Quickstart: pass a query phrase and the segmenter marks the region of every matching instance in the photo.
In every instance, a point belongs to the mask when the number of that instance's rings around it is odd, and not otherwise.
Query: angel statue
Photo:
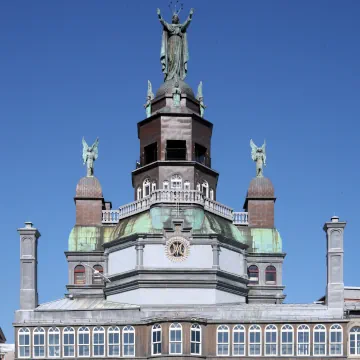
[[[152,85],[150,81],[148,79],[148,89],[147,93],[146,102],[144,105],[146,112],[146,116],[147,118],[151,116],[151,102],[154,98],[154,95],[152,91]]]
[[[202,85],[203,85],[201,80],[198,86],[198,89],[196,98],[199,102],[200,108],[200,116],[203,117],[204,117],[204,113],[206,106],[204,103],[203,98],[204,100],[203,96]]]
[[[157,14],[160,22],[163,26],[162,42],[161,47],[160,59],[162,67],[162,71],[164,74],[164,81],[175,79],[176,80],[184,80],[187,72],[187,64],[189,57],[189,55],[186,31],[192,19],[194,9],[191,9],[188,17],[185,22],[181,24],[180,21],[179,14],[182,9],[182,5],[177,11],[175,4],[175,8],[173,11],[172,20],[171,24],[167,23],[162,17],[159,9],[157,9]]]
[[[89,177],[94,175],[94,162],[98,157],[98,146],[99,142],[98,137],[95,141],[92,146],[89,147],[84,138],[84,136],[82,140],[83,148],[83,164],[87,166],[87,176]]]
[[[263,167],[266,166],[266,153],[265,148],[266,144],[264,139],[264,145],[263,143],[262,147],[257,147],[251,138],[250,143],[250,145],[252,150],[251,152],[252,160],[256,162],[256,176],[259,177],[263,177]]]

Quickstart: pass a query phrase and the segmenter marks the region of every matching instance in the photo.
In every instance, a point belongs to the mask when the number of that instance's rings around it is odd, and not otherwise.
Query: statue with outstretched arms
[[[95,161],[98,157],[98,146],[99,142],[98,137],[95,141],[92,146],[89,147],[84,138],[84,136],[82,140],[83,148],[83,164],[87,166],[87,176],[93,176],[94,174],[94,163]]]
[[[188,17],[184,23],[180,24],[179,14],[182,8],[182,7],[177,11],[173,11],[172,21],[171,25],[165,21],[161,15],[160,9],[157,9],[158,18],[163,27],[161,50],[160,59],[162,67],[162,71],[164,74],[164,81],[175,79],[175,81],[179,79],[184,80],[187,73],[187,64],[189,57],[187,38],[186,31],[192,19],[194,9],[191,9]]]
[[[251,138],[250,142],[251,150],[251,154],[252,160],[256,162],[256,176],[259,177],[263,177],[263,169],[266,165],[266,153],[265,148],[266,144],[264,140],[262,147],[257,147]]]

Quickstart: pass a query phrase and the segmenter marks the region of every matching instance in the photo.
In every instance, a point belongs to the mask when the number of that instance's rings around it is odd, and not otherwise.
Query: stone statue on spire
[[[87,177],[93,176],[94,174],[94,163],[95,161],[98,157],[98,146],[99,142],[98,137],[95,141],[92,146],[89,147],[84,138],[84,136],[82,140],[83,148],[83,164],[87,166]]]
[[[152,85],[149,79],[148,82],[148,88],[147,93],[146,102],[144,105],[145,110],[146,112],[146,116],[147,118],[151,116],[151,102],[154,98],[154,95],[152,91]]]
[[[198,90],[197,93],[196,98],[199,102],[200,108],[200,116],[203,117],[204,117],[204,112],[206,108],[206,105],[204,103],[203,98],[204,100],[203,93],[203,89],[202,91],[203,85],[201,80],[198,86]]]
[[[256,176],[259,177],[263,177],[263,169],[266,165],[266,153],[265,148],[266,144],[264,140],[262,147],[257,147],[251,138],[250,142],[251,150],[252,148],[251,154],[252,160],[256,162]]]
[[[191,9],[188,17],[184,23],[180,24],[179,14],[182,9],[182,4],[179,10],[175,9],[173,12],[171,24],[167,23],[162,17],[159,9],[157,9],[158,18],[163,27],[161,50],[160,59],[162,67],[162,71],[164,74],[164,81],[175,79],[175,81],[185,79],[187,72],[187,64],[189,57],[187,38],[186,31],[192,19],[194,9]]]

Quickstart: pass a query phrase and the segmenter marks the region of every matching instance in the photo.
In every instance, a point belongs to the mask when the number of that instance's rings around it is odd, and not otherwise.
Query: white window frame
[[[31,334],[29,328],[20,328],[18,332],[18,357],[21,358],[30,358],[31,356]],[[27,346],[29,355],[27,356],[21,356],[21,349],[26,348]],[[26,343],[25,339],[24,342],[25,345],[21,345],[20,338],[20,337],[24,337],[26,339],[27,336],[28,340],[28,345],[26,345]]]
[[[182,329],[182,325],[179,323],[172,323],[169,328],[169,354],[180,354],[180,356],[183,352],[183,343],[182,338],[183,340]],[[171,349],[171,345],[174,344],[179,344],[180,342],[180,352],[172,352]],[[171,332],[174,331],[175,333],[175,340],[171,340]],[[176,332],[179,332],[180,330],[180,340],[176,340]]]
[[[184,181],[184,190],[186,191],[190,191],[191,188],[190,181]]]
[[[201,327],[199,324],[195,323],[191,325],[190,330],[190,354],[193,355],[201,355],[202,351],[202,336]],[[194,344],[196,350],[196,346],[198,343],[199,348],[199,352],[193,352],[192,349],[192,345]],[[193,331],[195,334],[195,339],[193,342],[192,338],[192,335]],[[199,341],[196,340],[196,334],[199,333]]]
[[[141,200],[142,196],[142,191],[140,185],[137,189],[137,200]]]
[[[160,324],[155,324],[152,326],[151,337],[151,354],[154,356],[161,355],[162,353],[162,328]],[[160,334],[160,341],[157,340],[158,334],[159,332]],[[160,352],[157,350],[159,350],[158,347],[160,343]],[[154,341],[154,333],[155,335],[156,341]],[[154,351],[154,348],[156,348],[156,351]]]
[[[280,352],[281,356],[294,356],[294,329],[292,325],[286,324],[284,325],[283,325],[281,329],[280,344]],[[283,342],[283,335],[284,333],[287,334],[286,338],[288,341],[289,335],[290,333],[291,335],[292,340],[290,343],[289,341]],[[284,345],[288,347],[290,344],[291,348],[291,353],[288,353],[283,351],[283,347]]]
[[[105,330],[103,327],[99,326],[100,327],[94,327],[92,333],[92,353],[93,357],[105,357],[106,350],[105,347]],[[95,350],[97,346],[99,351],[100,347],[101,349],[101,345],[103,349],[103,352],[100,356],[98,353],[97,355]],[[103,339],[102,344],[99,340],[99,339],[101,335],[103,335]],[[95,340],[95,336],[98,335],[98,339],[96,344]]]
[[[355,326],[351,328],[349,334],[349,341],[348,339],[349,347],[349,351],[348,355],[351,356],[353,356],[360,355],[360,352],[358,351],[359,347],[357,344],[360,343],[360,326]],[[355,340],[353,340],[355,343],[355,347],[353,347],[351,345],[352,338]],[[354,349],[354,353],[351,352],[352,347],[353,349]]]
[[[70,327],[66,327],[63,331],[62,338],[63,339],[62,343],[63,357],[70,358],[72,358],[76,356],[76,337],[74,328]],[[73,343],[65,343],[65,335],[73,335]],[[72,347],[74,355],[65,355],[65,347]]]
[[[135,328],[132,326],[128,325],[123,328],[122,351],[122,356],[125,357],[135,357],[136,350],[135,345],[136,340],[135,335]],[[125,335],[128,334],[130,338],[130,334],[133,334],[134,341],[132,342],[129,341],[125,342]],[[132,345],[134,350],[132,354],[126,354],[125,352],[125,348],[126,346],[130,348]]]
[[[255,325],[255,324],[250,326],[248,336],[249,336],[248,343],[248,356],[252,356],[250,357],[257,356],[261,356],[262,354],[262,335],[261,328],[259,325]],[[256,334],[259,334],[259,341],[252,341],[251,340],[251,335],[254,334],[255,334],[255,340],[256,340]],[[255,353],[255,349],[257,349],[257,347],[259,348],[259,352],[257,353]],[[253,346],[253,350],[252,352],[252,348]]]
[[[226,325],[219,325],[217,329],[216,336],[216,355],[219,356],[229,356],[230,354],[230,336],[229,327]],[[227,334],[227,343],[224,339],[220,339],[223,341],[219,341],[219,334]],[[222,350],[220,354],[219,350],[219,346],[226,347],[227,347],[227,351],[225,354],[223,350]]]
[[[327,339],[326,328],[323,324],[316,324],[313,329],[313,356],[319,357],[320,356],[326,356]],[[323,336],[324,341],[316,341],[316,336],[318,333],[320,338],[322,334]],[[323,349],[323,353],[319,353],[319,349]],[[316,352],[316,347],[318,347],[318,349]]]
[[[211,187],[209,191],[209,196],[211,200],[214,200],[214,191]]]
[[[248,270],[249,277],[249,281],[253,281],[254,282],[249,285],[258,285],[260,280],[260,276],[259,267],[255,264],[250,264],[248,267],[247,272]],[[250,270],[251,266],[252,267],[256,267],[257,269],[257,276],[256,278],[254,277],[249,276],[251,275]]]
[[[170,182],[170,186],[172,190],[182,190],[182,182],[183,184],[182,178],[179,174],[175,174],[171,176]]]
[[[154,192],[156,191],[156,183],[154,180],[151,185],[151,191]]]
[[[277,356],[278,354],[278,331],[277,327],[273,324],[270,324],[266,326],[265,331],[264,341],[265,343],[265,349],[264,347],[265,356]],[[267,334],[270,334],[268,333],[273,334],[275,333],[275,343],[273,340],[271,334],[271,341],[268,341],[267,338]],[[274,344],[275,346],[275,352],[272,352],[273,348]],[[270,349],[270,352],[267,350]]]
[[[143,181],[143,196],[144,198],[150,196],[151,192],[151,185],[150,180],[151,179],[147,178]],[[148,189],[148,191],[147,191],[146,189]],[[146,193],[148,192],[148,194]]]
[[[108,357],[120,357],[121,355],[121,335],[120,328],[116,326],[114,327],[112,327],[108,328],[108,334],[107,353]],[[110,335],[112,334],[117,334],[118,336],[118,343],[112,341],[111,343],[110,340]],[[116,354],[110,355],[110,346],[112,346],[112,349],[118,348],[118,354]]]
[[[167,180],[163,181],[163,190],[169,190],[169,182],[170,181]]]
[[[201,187],[200,183],[197,183],[196,188],[196,190],[200,192],[201,191]]]
[[[302,324],[298,326],[297,331],[297,356],[310,356],[310,329],[308,325]],[[307,334],[308,342],[300,342],[299,339],[299,335],[300,333]],[[303,351],[300,351],[300,346],[303,346],[303,349],[307,349],[307,352]]]
[[[87,327],[83,326],[78,329],[77,334],[77,341],[78,339],[77,347],[77,351],[78,357],[89,357],[91,356],[90,339],[91,338],[90,329]],[[87,334],[88,341],[86,344],[85,339],[85,338]],[[83,340],[84,341],[80,342],[80,337],[83,336]],[[85,349],[88,349],[88,353],[86,353]]]
[[[245,327],[242,325],[235,325],[233,328],[233,334],[232,339],[233,337],[232,350],[232,355],[235,356],[245,356],[246,354],[246,334]],[[236,342],[235,335],[235,334],[242,334],[243,340],[243,342],[237,341]],[[243,351],[241,354],[241,352],[237,350],[235,352],[235,346],[242,346]],[[240,338],[241,335],[239,335]]]
[[[343,354],[343,329],[341,325],[337,324],[333,324],[330,329],[329,340],[329,355],[332,356],[342,356]],[[341,341],[332,341],[332,334],[336,333],[340,333]],[[334,352],[332,349],[332,345],[336,346],[340,346],[340,352]]]
[[[44,358],[46,355],[46,340],[45,342],[46,334],[44,328],[40,327],[36,327],[33,331],[33,350],[32,348],[34,358]],[[38,337],[43,339],[43,342],[44,343],[35,345],[35,337]],[[37,348],[41,348],[42,346],[43,350],[43,355],[35,355],[36,351]]]
[[[55,327],[51,327],[48,331],[48,341],[47,345],[48,355],[49,358],[56,358],[61,356],[61,333],[59,328]],[[57,344],[55,341],[51,344],[50,337],[53,335],[55,340],[57,334],[58,340]],[[54,348],[54,353],[56,353],[56,348],[58,348],[58,355],[51,355],[50,348]]]
[[[201,186],[201,190],[204,195],[204,188],[205,190],[205,197],[208,198],[209,198],[209,185],[207,181],[205,180],[204,180]]]

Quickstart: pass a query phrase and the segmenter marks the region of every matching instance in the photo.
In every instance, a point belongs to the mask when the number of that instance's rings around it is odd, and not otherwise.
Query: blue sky
[[[212,150],[213,167],[220,172],[217,200],[241,211],[248,184],[255,173],[255,166],[250,157],[250,137],[259,145],[266,139],[268,164],[264,174],[272,179],[276,192],[276,224],[282,235],[284,251],[288,254],[285,260],[283,281],[286,286],[287,302],[312,302],[324,294],[326,283],[324,223],[335,213],[348,222],[345,232],[345,284],[360,286],[358,274],[358,256],[360,249],[357,228],[360,198],[358,188],[360,177],[358,161],[360,74],[359,21],[360,1],[311,1],[216,1],[184,0],[183,20],[190,7],[196,8],[188,36],[190,53],[187,82],[195,89],[199,81],[203,80],[207,119],[214,123]],[[91,143],[98,135],[100,139],[99,157],[95,169],[96,176],[100,179],[105,197],[117,207],[133,200],[130,174],[139,155],[136,124],[145,117],[144,106],[148,78],[157,89],[163,80],[159,60],[161,29],[156,16],[156,8],[160,7],[164,16],[169,19],[168,1],[121,1],[109,0],[19,1],[0,1],[0,128],[2,152],[0,186],[0,223],[2,231],[1,248],[3,273],[0,279],[1,296],[0,323],[9,341],[13,341],[12,320],[19,303],[19,239],[16,229],[30,219],[42,234],[39,243],[39,297],[41,303],[61,298],[66,291],[67,273],[65,255],[68,236],[75,221],[74,197],[77,180],[86,174],[81,159],[82,135]]]

